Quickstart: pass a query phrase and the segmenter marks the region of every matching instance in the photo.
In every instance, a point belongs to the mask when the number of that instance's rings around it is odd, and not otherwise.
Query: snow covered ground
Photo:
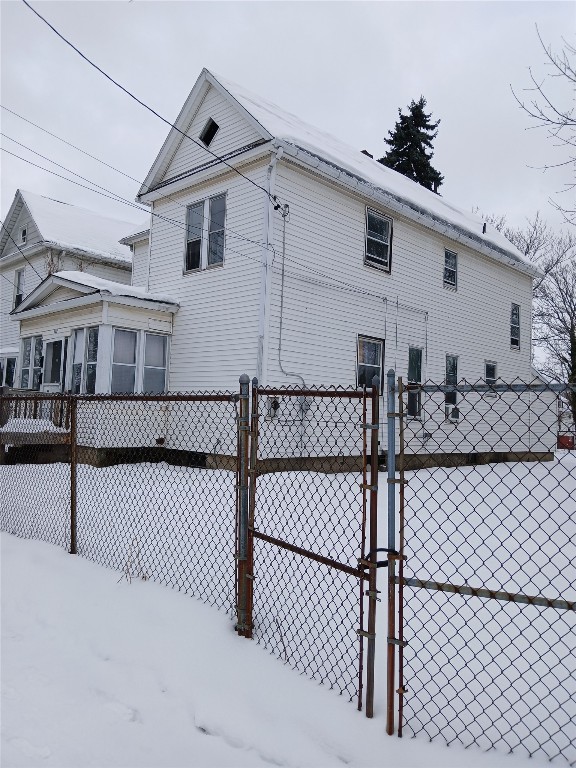
[[[378,695],[375,720],[367,720],[345,698],[291,671],[253,642],[237,637],[226,614],[161,584],[119,578],[119,573],[70,554],[55,545],[1,534],[2,573],[2,765],[6,768],[49,766],[56,768],[197,768],[257,766],[378,766],[382,768],[461,768],[527,768],[547,761],[431,744],[423,740],[390,738],[384,734],[384,645],[379,644]]]
[[[383,736],[385,610],[380,605],[378,634],[377,718],[369,724],[346,699],[353,696],[353,672],[357,652],[356,581],[344,586],[330,569],[322,576],[283,553],[274,564],[264,550],[256,552],[256,643],[235,637],[230,619],[233,601],[234,473],[146,463],[102,468],[78,466],[79,551],[88,559],[71,557],[57,547],[2,534],[2,605],[3,765],[103,766],[322,765],[524,765],[522,757],[510,758],[428,744],[424,734],[400,741]],[[462,584],[476,574],[485,581],[504,565],[504,578],[489,585],[570,598],[575,576],[570,548],[576,545],[576,458],[566,453],[554,464],[506,465],[427,470],[407,474],[408,527],[414,527],[410,563],[421,563],[414,575]],[[481,688],[482,669],[474,671],[482,648],[481,633],[505,640],[510,672],[499,667],[514,694],[514,722],[481,702],[482,689],[468,708],[472,736],[483,735],[479,717],[514,731],[497,745],[502,750],[522,733],[529,749],[537,743],[527,730],[525,687],[530,685],[532,634],[539,635],[542,611],[520,624],[514,616],[515,641],[508,644],[507,627],[483,625],[477,616],[466,617],[458,607],[463,598],[418,590],[423,605],[408,622],[406,638],[418,628],[415,618],[429,617],[417,633],[427,644],[421,652],[414,641],[406,651],[409,688],[418,704],[417,683],[432,696],[432,710],[452,688],[443,684],[430,660],[451,648],[449,667],[468,681],[455,695],[461,697]],[[354,474],[287,473],[261,478],[262,494],[257,513],[267,532],[282,538],[281,520],[296,511],[284,503],[290,496],[305,513],[311,503],[316,515],[291,530],[296,543],[353,565],[359,545],[358,530],[338,537],[336,554],[332,537],[344,509],[353,517],[361,509]],[[3,528],[24,537],[39,538],[66,547],[69,515],[69,466],[57,464],[3,466],[0,502]],[[513,573],[502,559],[475,561],[482,543],[473,539],[493,535],[490,552],[497,555],[499,541],[522,569]],[[460,536],[459,548],[447,563],[434,534],[448,526]],[[492,600],[485,620],[512,618],[512,607]],[[347,695],[341,696],[297,675],[289,665],[323,679]],[[551,676],[558,648],[551,644],[544,694],[556,696]],[[445,639],[457,624],[459,636],[472,635],[464,646]],[[563,661],[562,695],[575,682]],[[291,663],[285,666],[267,655],[258,642]],[[446,605],[457,611],[451,624],[442,619]],[[551,535],[563,552],[545,550]],[[223,609],[220,613],[192,598],[191,594]],[[386,517],[386,498],[381,495],[381,516]],[[489,532],[478,526],[493,516]],[[312,576],[317,582],[315,591],[305,588]],[[123,578],[122,570],[147,580]],[[267,482],[276,486],[274,495],[267,496]],[[424,713],[413,709],[416,726]]]

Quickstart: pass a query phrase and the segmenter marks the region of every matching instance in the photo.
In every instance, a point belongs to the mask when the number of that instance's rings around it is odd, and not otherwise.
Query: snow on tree
[[[382,164],[397,171],[428,189],[436,192],[443,182],[444,177],[432,166],[431,161],[433,154],[432,141],[437,136],[440,120],[431,123],[431,113],[425,113],[427,101],[422,95],[417,102],[412,101],[408,108],[408,114],[403,114],[399,107],[399,119],[395,124],[394,130],[389,132],[389,138],[383,139],[390,148],[383,157],[378,160]]]

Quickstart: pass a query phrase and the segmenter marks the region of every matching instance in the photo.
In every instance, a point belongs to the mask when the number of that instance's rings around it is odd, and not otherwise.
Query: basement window
[[[218,124],[211,118],[209,118],[200,135],[200,140],[208,147],[212,142],[219,128]]]

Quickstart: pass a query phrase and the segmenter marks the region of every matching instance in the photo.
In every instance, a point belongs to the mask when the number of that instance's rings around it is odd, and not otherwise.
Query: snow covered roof
[[[111,296],[119,296],[137,298],[163,303],[179,305],[173,296],[152,293],[143,288],[124,284],[104,279],[84,272],[74,271],[59,271],[52,276],[58,280],[73,283],[78,286],[86,287],[94,289],[102,294],[107,294]]]
[[[136,227],[135,227],[127,234],[119,240],[120,244],[129,245],[138,241],[148,239],[150,231],[149,220],[146,220]]]
[[[181,141],[181,131],[186,131],[207,88],[211,86],[221,93],[260,133],[263,139],[269,141],[308,167],[315,168],[336,182],[351,187],[379,203],[451,238],[463,242],[500,261],[535,276],[541,273],[521,252],[490,224],[480,217],[457,206],[399,173],[386,167],[330,134],[315,127],[241,86],[204,68],[175,122],[176,129],[171,130],[139,193],[142,197],[159,183],[177,142]]]
[[[301,148],[383,191],[391,194],[409,206],[450,223],[502,249],[522,263],[533,266],[516,247],[491,225],[478,216],[450,203],[446,199],[353,148],[328,133],[306,123],[299,118],[249,91],[243,87],[212,72],[213,76],[263,127],[274,138]],[[486,233],[482,232],[486,223]]]
[[[77,290],[80,295],[91,295],[98,294],[99,299],[118,300],[121,304],[123,299],[130,300],[143,301],[158,305],[167,305],[168,309],[173,312],[179,307],[179,303],[174,297],[150,292],[145,289],[108,280],[81,271],[60,271],[49,276],[32,291],[10,314],[16,316],[37,308],[47,296],[54,292],[57,287],[62,286]],[[51,312],[60,310],[63,305],[68,306],[77,299],[72,298],[50,304],[48,308]]]
[[[125,245],[120,244],[118,240],[134,229],[134,223],[105,216],[89,210],[23,190],[18,190],[15,197],[9,216],[13,225],[24,203],[39,231],[42,242],[64,249],[77,250],[94,256],[129,265],[132,259],[130,249]],[[3,232],[3,237],[0,247],[1,251],[8,238],[7,232]]]

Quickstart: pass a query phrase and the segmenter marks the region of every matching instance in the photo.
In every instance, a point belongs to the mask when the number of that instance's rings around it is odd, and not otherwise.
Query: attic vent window
[[[24,244],[27,242],[27,230],[26,228],[22,228],[21,233],[21,243]]]
[[[212,142],[219,128],[218,124],[211,118],[209,118],[200,135],[200,140],[208,147]]]

